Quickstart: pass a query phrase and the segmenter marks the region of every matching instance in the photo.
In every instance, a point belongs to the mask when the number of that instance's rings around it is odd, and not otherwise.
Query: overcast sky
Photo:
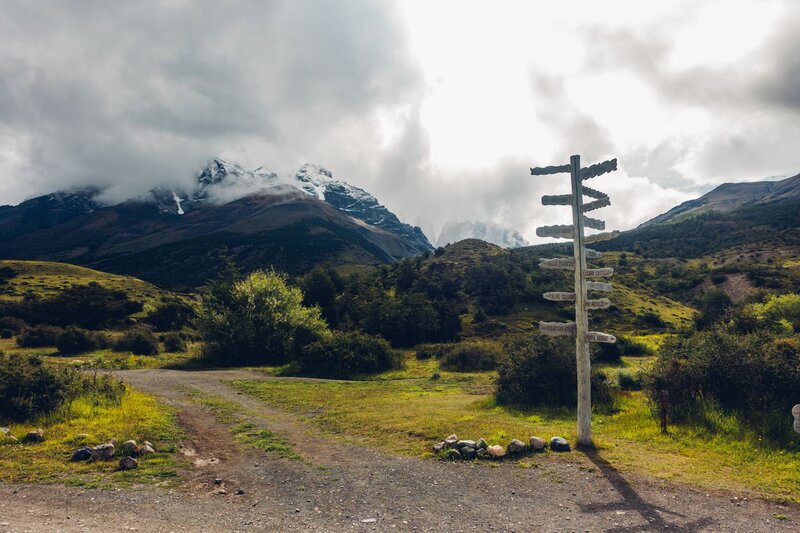
[[[489,220],[517,229],[532,241],[537,224],[570,222],[568,210],[540,206],[540,195],[567,191],[566,176],[531,177],[529,166],[567,163],[570,154],[579,153],[586,164],[617,156],[621,171],[594,180],[591,186],[611,193],[612,207],[594,213],[614,228],[627,229],[723,182],[771,179],[800,173],[800,8],[797,1],[485,1],[212,1],[110,2],[104,1],[22,2],[0,0],[0,204],[12,204],[59,188],[90,184],[109,186],[106,198],[118,201],[162,183],[188,184],[210,158],[219,155],[251,168],[262,166],[282,174],[292,173],[307,161],[327,166],[337,177],[368,189],[405,221],[441,226],[448,220]]]

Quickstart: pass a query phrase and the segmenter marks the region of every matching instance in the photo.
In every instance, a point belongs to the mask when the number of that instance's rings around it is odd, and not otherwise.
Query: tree
[[[721,319],[733,305],[732,301],[725,291],[718,289],[714,289],[706,292],[694,300],[695,304],[699,311],[695,318],[695,324],[698,330],[702,330],[707,328]]]
[[[199,331],[206,342],[205,353],[221,362],[234,363],[248,362],[266,364],[283,364],[305,344],[330,336],[330,330],[321,315],[319,307],[307,307],[303,305],[303,292],[298,288],[288,286],[284,276],[275,272],[255,271],[245,278],[230,285],[225,289],[223,284],[214,284],[213,289],[204,295],[198,322]]]
[[[329,272],[319,267],[317,267],[308,273],[303,279],[301,285],[304,295],[304,304],[308,306],[319,305],[322,313],[330,326],[335,327],[338,325],[338,314],[336,306],[337,290],[336,285]]]

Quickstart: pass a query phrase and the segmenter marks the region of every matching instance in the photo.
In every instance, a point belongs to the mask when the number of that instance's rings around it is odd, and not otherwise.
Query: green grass
[[[125,291],[132,300],[141,301],[144,305],[143,311],[133,316],[144,316],[154,309],[164,297],[174,296],[174,294],[142,280],[128,276],[111,274],[71,264],[41,261],[0,260],[0,267],[11,267],[18,273],[0,288],[0,299],[19,299],[28,294],[43,297],[55,295],[72,285],[83,285],[94,281],[106,288]]]
[[[59,483],[92,487],[110,488],[135,484],[168,482],[177,476],[176,467],[173,453],[182,434],[175,421],[174,413],[157,399],[128,387],[119,405],[97,405],[87,399],[78,399],[69,406],[34,423],[10,425],[11,432],[19,438],[32,429],[43,428],[46,440],[42,443],[29,445],[0,445],[0,480],[16,482]],[[131,439],[141,441],[150,440],[158,453],[141,458],[138,470],[116,471],[117,461],[99,462],[70,462],[72,451],[83,445],[93,445],[107,442],[113,438],[119,443]]]
[[[247,414],[242,409],[241,405],[221,397],[207,394],[195,388],[189,391],[189,397],[194,401],[208,408],[219,423],[227,425],[238,442],[256,448],[290,459],[300,459],[299,455],[294,451],[287,439],[266,429],[259,428],[253,423],[248,420]]]
[[[431,445],[454,432],[462,438],[484,438],[491,443],[506,444],[512,438],[526,439],[534,434],[544,438],[559,435],[575,441],[575,413],[569,409],[517,409],[497,405],[492,398],[493,373],[459,374],[440,371],[440,380],[429,379],[436,366],[436,361],[418,361],[409,357],[405,369],[382,375],[367,381],[233,381],[235,387],[268,403],[292,411],[336,438],[349,442],[380,448],[392,453],[429,457]],[[800,501],[800,453],[768,448],[751,436],[713,435],[703,429],[673,425],[669,434],[663,435],[641,391],[619,395],[620,410],[613,415],[594,415],[594,441],[605,458],[620,470],[639,472],[710,488],[723,488],[781,500]]]

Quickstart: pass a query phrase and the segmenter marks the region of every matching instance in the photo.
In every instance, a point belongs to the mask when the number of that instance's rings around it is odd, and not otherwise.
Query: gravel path
[[[180,486],[169,490],[153,487],[104,491],[54,485],[13,485],[0,483],[0,531],[471,531],[603,531],[626,532],[653,531],[798,531],[800,508],[760,500],[744,499],[728,493],[707,492],[640,476],[621,474],[598,454],[571,453],[537,458],[538,468],[523,468],[512,462],[492,466],[470,463],[450,463],[395,456],[334,441],[290,414],[230,389],[223,381],[230,379],[277,379],[255,372],[142,370],[118,372],[124,379],[178,407],[187,436],[181,448],[184,465]],[[303,460],[286,459],[236,444],[230,432],[203,407],[186,397],[192,389],[237,402],[251,423],[286,436]]]

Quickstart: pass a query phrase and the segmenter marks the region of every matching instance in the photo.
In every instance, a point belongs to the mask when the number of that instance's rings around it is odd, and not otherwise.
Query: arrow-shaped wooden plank
[[[547,300],[552,301],[575,301],[576,297],[574,292],[547,292],[543,293],[543,297]]]
[[[586,282],[587,290],[592,290],[597,291],[608,292],[612,291],[612,285],[609,283],[589,281]]]
[[[567,164],[566,165],[556,166],[538,167],[530,168],[531,175],[547,175],[561,173],[567,173],[571,172],[571,165]]]
[[[574,231],[572,225],[554,225],[550,226],[544,226],[536,229],[536,235],[540,237],[549,237],[570,239],[574,238]]]
[[[614,272],[613,268],[600,268],[596,269],[585,269],[585,277],[608,277],[613,276],[613,272]]]
[[[539,329],[541,333],[550,336],[574,336],[576,333],[576,324],[573,322],[560,323],[562,322],[539,322]]]
[[[618,231],[611,232],[601,233],[584,237],[584,244],[591,244],[597,242],[608,240],[612,239],[618,236],[620,232]]]
[[[539,267],[548,269],[574,270],[574,260],[565,258],[555,258],[553,259],[540,259]]]
[[[606,196],[606,197],[584,204],[581,207],[582,212],[586,212],[605,207],[611,205],[610,198]]]
[[[585,301],[585,309],[590,310],[607,309],[611,304],[610,300],[606,298],[602,298],[600,299],[591,299]]]
[[[584,215],[583,218],[584,226],[592,229],[603,230],[605,229],[605,222],[601,220],[588,217]]]
[[[542,196],[542,205],[548,206],[551,205],[571,205],[573,196],[570,194],[566,194],[564,195],[548,195]]]
[[[585,251],[585,255],[587,259],[598,259],[602,258],[603,254],[602,253],[592,249],[586,248],[583,250]]]
[[[617,170],[617,158],[609,160],[580,169],[580,176],[583,181],[610,172]]]
[[[588,196],[597,200],[600,200],[609,196],[605,193],[585,186],[582,189],[582,194]]]
[[[616,342],[616,337],[610,334],[599,332],[590,331],[586,333],[585,339],[589,342],[614,343]]]

